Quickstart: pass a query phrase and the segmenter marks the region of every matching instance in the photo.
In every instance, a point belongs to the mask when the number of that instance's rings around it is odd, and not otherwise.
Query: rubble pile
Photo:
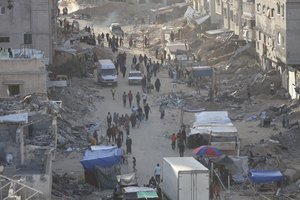
[[[101,19],[102,22],[107,22],[106,25],[110,25],[109,24],[117,21],[113,21],[119,19],[123,19],[123,22],[128,23],[132,22],[138,18],[135,16],[145,16],[145,21],[147,20],[147,16],[150,16],[154,13],[149,9],[149,5],[139,4],[138,5],[134,4],[130,4],[123,2],[108,2],[100,6],[85,8],[77,11],[72,14],[77,14],[86,13],[92,16],[96,19]],[[152,3],[151,6],[153,8],[158,8],[162,5],[156,3]]]
[[[95,109],[93,102],[97,98],[98,101],[103,98],[87,84],[82,81],[82,85],[80,87],[76,86],[72,87],[60,88],[53,88],[49,91],[49,95],[51,99],[60,100],[62,101],[62,109],[61,116],[58,120],[58,147],[63,149],[72,148],[78,148],[87,147],[88,137],[85,130],[85,124],[89,123],[85,119],[85,117],[92,113]]]
[[[67,199],[80,199],[84,196],[88,196],[89,195],[97,190],[97,188],[93,187],[91,187],[91,185],[85,183],[81,183],[77,178],[71,175],[66,173],[67,174],[60,175],[53,172],[52,179],[53,177],[52,191],[52,195],[56,197]]]

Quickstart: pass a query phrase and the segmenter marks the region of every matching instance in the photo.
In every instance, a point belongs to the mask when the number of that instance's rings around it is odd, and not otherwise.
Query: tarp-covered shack
[[[205,112],[195,113],[195,121],[188,136],[188,146],[192,148],[202,145],[206,145],[208,144],[213,146],[221,150],[230,154],[234,154],[238,153],[239,145],[239,141],[238,132],[236,128],[232,123],[228,116],[228,111],[203,111]]]
[[[91,148],[86,151],[83,158],[80,162],[84,168],[85,178],[86,182],[93,185],[104,188],[113,188],[113,180],[112,182],[113,177],[116,177],[117,169],[117,165],[121,162],[122,150],[116,146],[91,146]]]

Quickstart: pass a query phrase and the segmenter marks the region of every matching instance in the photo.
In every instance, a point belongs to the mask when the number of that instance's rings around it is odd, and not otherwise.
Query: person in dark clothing
[[[159,78],[157,78],[155,82],[155,86],[157,93],[158,91],[159,93],[161,84]]]
[[[123,106],[126,107],[126,103],[127,97],[126,92],[124,92],[122,98],[123,102]]]
[[[142,64],[144,60],[144,58],[140,53],[139,58],[139,63]]]
[[[132,59],[132,64],[136,65],[137,61],[137,59],[135,55],[134,55]]]
[[[134,128],[136,124],[136,117],[135,113],[133,113],[130,115],[130,119],[132,126],[132,128]]]
[[[116,140],[117,146],[119,148],[121,148],[122,144],[122,140],[119,134]]]
[[[141,97],[139,92],[137,92],[136,97],[137,106],[140,106],[140,103]]]
[[[111,127],[112,117],[109,111],[107,117],[107,123],[109,129]]]
[[[186,145],[186,140],[187,138],[185,129],[184,128],[181,132],[182,139],[185,145]]]
[[[126,130],[126,135],[128,136],[130,133],[130,128],[129,123],[127,120],[124,125],[124,129]]]
[[[131,89],[128,94],[129,105],[131,109],[132,104],[133,96],[133,95],[131,91]]]
[[[136,171],[136,159],[137,158],[133,157],[133,171]]]
[[[160,114],[161,113],[160,119],[163,119],[165,114],[165,105],[162,103],[161,102],[159,109]]]
[[[148,104],[147,103],[144,107],[144,109],[146,120],[148,120],[148,119],[150,108]]]
[[[144,66],[148,65],[147,64],[148,56],[147,58],[146,54],[144,54]]]
[[[109,143],[111,141],[112,133],[110,126],[107,130],[107,136],[109,140]]]
[[[132,152],[131,145],[132,147],[132,139],[128,136],[127,135],[126,142],[127,154],[131,154]]]
[[[149,181],[148,185],[150,186],[148,187],[155,188],[157,184],[155,179],[154,176],[152,176]]]
[[[183,140],[180,140],[178,144],[179,151],[180,157],[183,157],[184,155],[184,150],[185,148]]]
[[[146,92],[146,88],[147,80],[146,76],[144,75],[141,81],[142,88],[143,92]]]
[[[155,51],[155,58],[158,59],[158,47]]]
[[[118,134],[118,137],[120,137],[122,142],[123,142],[123,136],[124,138],[123,134],[123,132],[120,127]]]
[[[124,65],[121,69],[123,77],[124,79],[126,74],[127,69]]]

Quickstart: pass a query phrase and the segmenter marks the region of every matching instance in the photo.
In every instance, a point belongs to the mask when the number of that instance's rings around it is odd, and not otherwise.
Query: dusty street
[[[285,156],[290,153],[283,150],[278,151],[277,144],[278,135],[283,138],[282,134],[288,131],[281,126],[281,108],[291,103],[280,89],[277,96],[269,95],[269,82],[277,77],[263,75],[254,59],[247,52],[231,60],[227,58],[228,51],[237,48],[235,42],[228,44],[223,43],[222,40],[231,39],[225,34],[219,38],[206,41],[206,38],[198,38],[191,28],[184,27],[188,30],[184,32],[185,37],[183,41],[188,41],[195,53],[205,61],[210,60],[211,64],[219,73],[219,94],[214,101],[208,101],[208,82],[203,84],[200,95],[194,87],[187,87],[187,84],[174,84],[168,74],[168,69],[162,67],[158,75],[162,85],[160,93],[153,90],[148,96],[148,102],[151,108],[149,120],[142,122],[139,128],[130,128],[130,136],[133,141],[132,154],[128,155],[128,164],[121,164],[122,173],[133,172],[132,157],[136,158],[137,179],[139,185],[147,184],[150,177],[154,175],[154,168],[157,163],[162,164],[163,157],[172,156],[179,156],[178,149],[172,150],[169,136],[173,133],[177,133],[180,127],[180,111],[179,107],[169,105],[166,110],[165,118],[160,120],[159,105],[161,99],[171,93],[186,95],[186,105],[192,104],[209,111],[228,111],[230,118],[237,129],[241,143],[241,155],[249,157],[249,152],[253,150],[255,155],[268,157],[270,161],[258,166],[262,169],[271,169],[275,167],[280,169],[295,168],[299,165],[300,161],[292,158],[293,166],[292,168],[290,156]],[[126,108],[123,107],[122,94],[131,91],[133,95],[133,105],[136,105],[135,95],[138,91],[142,94],[141,86],[128,85],[128,75],[133,55],[146,54],[154,59],[154,52],[156,48],[162,49],[160,30],[164,24],[157,24],[135,25],[126,18],[129,13],[122,13],[122,9],[134,9],[131,4],[128,8],[122,2],[120,11],[112,12],[106,16],[105,11],[117,9],[118,4],[114,2],[101,7],[83,9],[77,12],[87,12],[98,17],[91,20],[78,20],[80,27],[90,26],[96,34],[109,32],[108,26],[112,22],[124,21],[122,27],[125,32],[124,46],[114,53],[111,59],[115,60],[118,52],[126,52],[127,56],[126,66],[127,70],[126,77],[118,76],[118,84],[116,91],[115,100],[113,100],[110,87],[104,87],[97,83],[96,73],[83,78],[72,78],[71,86],[75,91],[79,88],[83,90],[81,95],[86,95],[87,104],[92,104],[87,115],[72,119],[73,123],[83,126],[87,124],[101,122],[102,136],[106,135],[106,119],[107,113],[132,114],[127,100]],[[64,151],[56,156],[53,166],[54,172],[58,174],[68,174],[76,178],[80,183],[84,183],[84,172],[80,161],[87,146],[75,149],[71,145],[65,147]],[[242,200],[257,199],[257,196],[252,195],[253,190],[249,185],[241,192],[241,185],[233,185],[230,192],[232,199]],[[260,126],[260,115],[262,111],[269,111],[272,115],[272,126],[267,128]],[[144,31],[151,37],[150,42],[153,46],[143,49],[141,42]],[[112,190],[107,191],[95,191],[90,195],[89,199],[104,197],[110,194]],[[192,125],[195,114],[185,113],[183,121],[188,127]],[[129,49],[128,44],[128,39],[131,34],[138,38],[137,47]],[[144,4],[139,11],[148,11],[153,7],[158,7],[158,5],[150,4]],[[96,46],[100,53],[110,51],[106,42],[104,47]],[[246,86],[251,83],[251,97],[246,98]],[[192,156],[192,149],[185,148],[184,156]],[[176,20],[167,24],[176,25],[181,24],[182,20]],[[297,145],[290,148],[296,153]],[[121,147],[126,150],[125,139]],[[143,14],[136,13],[135,19]],[[223,190],[222,197],[224,198],[225,190]],[[227,73],[223,68],[229,68]],[[152,83],[157,79],[152,77]],[[85,48],[90,46],[84,44]],[[67,151],[68,147],[72,149]]]

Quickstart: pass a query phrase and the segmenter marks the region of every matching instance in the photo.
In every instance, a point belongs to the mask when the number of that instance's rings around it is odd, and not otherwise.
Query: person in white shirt
[[[160,179],[161,169],[159,164],[157,164],[154,169],[154,173],[157,183],[160,183]]]

